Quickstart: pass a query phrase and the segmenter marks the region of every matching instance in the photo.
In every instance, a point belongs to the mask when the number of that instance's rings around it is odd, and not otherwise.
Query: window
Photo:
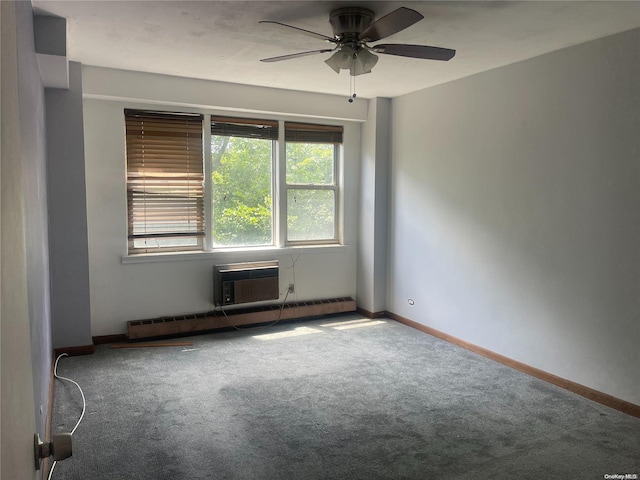
[[[336,241],[337,237],[337,160],[339,153],[339,146],[342,142],[342,128],[338,127],[293,123],[286,122],[285,126],[286,158],[287,222],[287,241],[292,242],[319,242]]]
[[[202,250],[205,233],[204,224],[202,115],[165,114],[125,110],[127,169],[128,231],[129,253],[140,253],[166,251]]]
[[[187,115],[126,110],[127,174],[129,245],[129,254],[171,251],[204,250],[209,248],[339,243],[339,186],[338,171],[343,131],[343,127],[254,119],[202,115]],[[209,164],[203,169],[205,152],[210,153]]]
[[[214,246],[273,245],[272,167],[276,143],[278,136],[278,123],[274,121],[264,121],[218,117],[211,117],[212,210],[212,237]]]

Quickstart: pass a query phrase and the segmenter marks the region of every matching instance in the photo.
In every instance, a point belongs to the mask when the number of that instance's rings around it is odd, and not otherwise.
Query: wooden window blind
[[[290,142],[313,143],[323,143],[342,144],[343,140],[343,126],[320,125],[301,123],[285,122],[285,141]]]
[[[223,117],[211,116],[211,135],[228,136],[274,140],[278,140],[278,121],[251,119],[228,117]]]
[[[202,250],[205,233],[204,208],[204,188],[202,115],[176,114],[125,110],[127,170],[128,227],[129,253],[143,253],[165,251]]]

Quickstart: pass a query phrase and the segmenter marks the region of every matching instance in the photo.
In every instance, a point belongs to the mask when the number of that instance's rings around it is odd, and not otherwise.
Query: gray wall
[[[16,2],[16,22],[18,26],[18,95],[22,149],[21,156],[24,214],[25,240],[28,294],[35,405],[38,431],[44,439],[49,390],[51,359],[51,325],[48,232],[47,181],[46,166],[45,95],[35,53],[32,8],[30,2]]]
[[[46,413],[51,351],[48,300],[48,275],[46,221],[44,130],[44,94],[37,68],[33,43],[33,32],[30,2],[0,2],[2,42],[1,71],[2,160],[1,165],[1,292],[2,316],[0,325],[1,359],[1,477],[9,479],[36,478],[33,460],[33,434],[35,430],[44,438],[44,418],[39,412],[40,403]]]
[[[357,291],[357,301],[358,307],[372,313],[384,312],[386,308],[387,266],[388,197],[390,144],[390,122],[391,100],[387,98],[376,98],[369,101],[367,122],[363,123],[361,135],[361,147],[362,157],[360,166],[358,252]]]
[[[393,103],[389,310],[532,366],[640,405],[640,188],[640,30],[636,29],[395,99]],[[408,305],[407,298],[415,298],[415,306]]]
[[[245,86],[201,80],[83,66],[84,115],[89,247],[89,273],[91,281],[91,329],[94,336],[126,333],[127,321],[161,316],[210,311],[212,307],[212,265],[247,261],[280,260],[280,300],[284,300],[288,283],[295,283],[295,294],[287,301],[297,301],[356,296],[358,193],[357,189],[360,167],[360,119],[366,105],[364,99],[349,105],[342,97]],[[243,105],[248,109],[252,104],[261,117],[275,115],[284,120],[327,122],[344,126],[343,160],[339,180],[344,187],[338,206],[344,220],[341,234],[345,245],[220,250],[186,255],[152,256],[127,256],[125,133],[123,112],[125,108],[146,108],[161,99],[162,109],[230,115],[229,111],[202,102]],[[307,110],[307,117],[288,116],[284,113],[301,109]],[[322,118],[329,108],[334,119]]]
[[[69,62],[69,89],[46,89],[46,118],[48,159],[47,163],[49,222],[49,241],[51,256],[51,306],[53,325],[53,344],[55,348],[71,346],[91,345],[90,302],[87,225],[84,150],[82,85],[82,68],[79,63]]]

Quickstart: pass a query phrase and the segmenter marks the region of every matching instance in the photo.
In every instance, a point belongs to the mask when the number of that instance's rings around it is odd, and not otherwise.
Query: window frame
[[[345,246],[343,242],[344,219],[342,203],[344,184],[341,174],[344,168],[344,141],[334,143],[333,162],[333,185],[303,184],[286,184],[286,153],[285,126],[287,122],[297,123],[297,120],[275,116],[265,117],[258,115],[230,115],[226,112],[205,112],[201,110],[190,111],[191,109],[170,110],[134,108],[125,108],[126,111],[147,111],[160,114],[192,115],[197,114],[201,116],[202,126],[202,146],[204,185],[204,225],[205,234],[201,246],[197,248],[166,248],[154,251],[136,251],[128,248],[127,253],[123,258],[123,263],[132,263],[148,261],[153,258],[169,260],[177,260],[186,256],[198,258],[201,254],[207,256],[218,252],[279,250],[290,248],[321,248]],[[213,245],[213,196],[211,150],[211,117],[223,117],[264,121],[276,121],[278,125],[278,136],[272,145],[272,244],[227,246]],[[334,192],[334,229],[333,238],[317,240],[287,240],[287,195],[291,188],[314,190],[330,190]],[[315,125],[339,129],[344,133],[345,125],[341,122],[324,122],[319,118]],[[130,215],[126,212],[126,220],[128,225]]]
[[[204,218],[211,223],[206,230],[207,241],[206,245],[210,246],[209,251],[214,251],[228,249],[250,249],[271,248],[277,245],[276,240],[277,221],[276,217],[278,213],[274,205],[277,197],[276,188],[277,182],[275,165],[277,157],[278,143],[280,136],[281,126],[278,120],[249,117],[238,117],[226,115],[212,115],[205,115],[203,124],[208,133],[206,140],[209,150],[203,154],[210,172],[205,177],[208,181],[204,187],[209,193],[208,206],[211,212]],[[212,147],[213,128],[214,118],[221,124],[234,124],[247,126],[247,130],[251,130],[250,125],[258,125],[275,129],[264,135],[252,135],[248,134],[228,135],[230,137],[254,138],[264,140],[271,140],[271,157],[270,161],[271,171],[271,243],[239,245],[215,245],[213,232],[214,224],[214,190],[211,179],[213,171],[211,145]],[[271,135],[275,131],[277,135]]]
[[[203,136],[202,128],[195,128],[197,119],[201,123],[203,118],[201,114],[156,111],[124,108],[125,130],[125,159],[127,203],[127,250],[129,255],[153,254],[202,251],[205,245],[206,231],[206,219],[204,205],[204,184],[205,174],[204,163],[196,161],[191,149],[196,145],[196,152],[204,159],[202,140]],[[151,229],[158,226],[158,211],[165,211],[163,221],[168,222],[179,222],[175,214],[167,213],[167,208],[171,209],[177,205],[189,209],[187,222],[174,224],[174,229],[146,233],[147,226]],[[155,238],[195,238],[195,245],[151,246],[135,246],[136,239],[141,239],[151,241]],[[173,149],[166,150],[162,157],[147,154],[146,149],[155,150],[164,142],[163,138],[168,136],[174,137],[178,140],[171,145]],[[164,176],[169,176],[165,186],[154,188],[153,182]],[[136,233],[137,216],[142,218],[141,224],[144,228],[145,233]],[[170,179],[173,179],[173,188],[186,193],[178,196],[171,192]],[[148,157],[153,165],[148,172],[144,167]],[[190,138],[196,131],[198,136],[193,138],[198,141],[194,142]],[[199,169],[190,170],[199,163]],[[178,161],[186,159],[186,165]]]
[[[286,143],[285,145],[285,156],[284,163],[285,175],[283,199],[285,204],[285,210],[283,220],[285,227],[285,237],[284,246],[324,245],[339,244],[340,242],[339,235],[341,223],[340,215],[339,214],[340,194],[339,163],[342,149],[340,144],[333,144],[333,159],[332,170],[333,184],[310,184],[288,183],[286,180]],[[334,220],[333,237],[324,239],[300,240],[290,240],[288,237],[288,194],[290,190],[329,191],[333,191],[334,195],[334,201],[333,210]]]

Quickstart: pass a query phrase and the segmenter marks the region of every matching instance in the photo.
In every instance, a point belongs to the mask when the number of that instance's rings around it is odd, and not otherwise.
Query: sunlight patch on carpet
[[[377,320],[373,321],[369,321],[365,323],[361,323],[346,325],[336,326],[332,327],[336,330],[344,330],[357,328],[368,327],[382,324],[386,323],[385,321]]]
[[[365,323],[370,322],[370,320],[366,318],[362,319],[359,319],[347,321],[341,321],[324,324],[320,325],[322,327],[333,327],[352,324]]]
[[[252,337],[261,340],[272,340],[289,337],[293,337],[303,335],[319,333],[322,333],[322,331],[308,327],[298,327],[290,331],[287,331],[268,334],[258,335]]]

